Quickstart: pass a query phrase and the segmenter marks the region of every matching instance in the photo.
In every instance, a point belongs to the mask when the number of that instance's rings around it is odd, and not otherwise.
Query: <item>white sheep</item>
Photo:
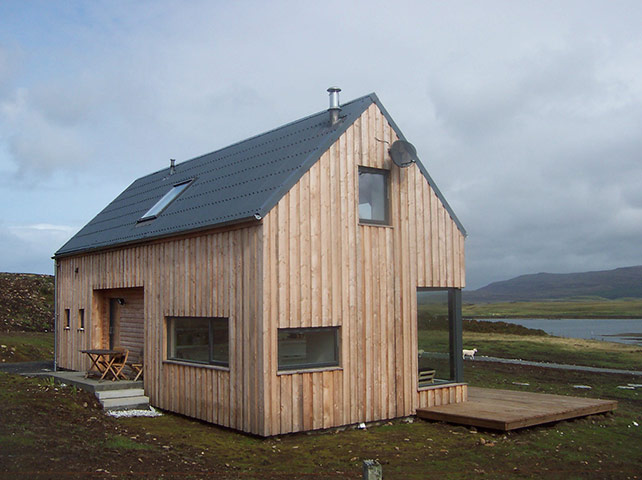
[[[470,358],[470,359],[474,359],[474,357],[478,350],[475,348],[473,349],[463,349],[462,351],[463,355],[463,359]]]

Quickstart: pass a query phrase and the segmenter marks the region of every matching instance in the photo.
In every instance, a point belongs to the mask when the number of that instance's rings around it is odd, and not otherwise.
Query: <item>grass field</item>
[[[13,362],[36,361],[53,359],[54,345],[54,335],[50,332],[46,333],[28,332],[0,332],[0,363]]]
[[[617,413],[590,417],[504,434],[441,423],[399,419],[361,430],[350,428],[261,439],[172,414],[156,418],[117,419],[104,415],[90,394],[44,381],[0,373],[0,416],[3,420],[0,442],[0,478],[128,478],[203,479],[207,478],[278,479],[318,479],[361,478],[361,461],[374,457],[381,462],[385,479],[462,479],[480,475],[495,479],[522,478],[636,478],[642,470],[642,456],[638,448],[642,441],[642,427],[638,427],[642,416],[642,390],[621,390],[617,386],[635,382],[629,377],[568,372],[552,372],[544,369],[470,362],[466,364],[466,375],[472,385],[617,399],[620,403]],[[592,385],[592,390],[573,389],[575,384]]]
[[[614,300],[581,298],[572,300],[532,302],[506,302],[482,304],[464,304],[462,310],[464,317],[487,318],[642,318],[642,299],[622,299]]]
[[[642,471],[642,389],[623,389],[617,387],[642,383],[641,377],[602,374],[466,361],[464,374],[470,385],[613,399],[618,400],[619,408],[615,414],[601,415],[503,434],[440,423],[401,419],[370,426],[364,431],[350,428],[261,439],[172,414],[156,418],[117,419],[104,415],[92,395],[68,387],[54,386],[51,382],[0,373],[0,479],[29,478],[62,478],[269,479],[361,479],[361,461],[374,457],[382,462],[385,479],[467,479],[474,476],[497,479],[522,478],[639,478]],[[520,335],[512,332],[465,332],[465,343],[474,342],[480,350],[517,358],[575,359],[599,366],[638,366],[642,349],[604,342],[579,343],[572,339],[559,339],[545,335]],[[589,385],[592,389],[576,389],[575,385]]]
[[[540,330],[531,330],[521,326],[498,322],[486,322],[464,321],[463,344],[466,349],[478,348],[478,355],[494,357],[599,367],[642,371],[642,347],[633,345],[582,339],[564,338],[551,336]],[[442,328],[431,330],[422,330],[418,332],[420,349],[430,352],[440,352],[444,354],[448,353],[448,332]]]
[[[500,335],[484,333],[472,333],[464,332],[463,339],[465,348],[478,348],[478,354],[487,356],[588,366],[642,371],[642,347],[618,343],[579,339],[572,339],[548,336],[536,336]]]

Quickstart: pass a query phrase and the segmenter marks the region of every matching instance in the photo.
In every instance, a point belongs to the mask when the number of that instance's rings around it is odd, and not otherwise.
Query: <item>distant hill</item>
[[[578,297],[599,297],[607,299],[630,298],[642,298],[642,266],[633,266],[604,271],[562,274],[543,273],[524,275],[505,281],[495,282],[474,291],[464,291],[463,298],[464,302],[475,303],[548,300]]]
[[[0,273],[0,331],[31,331],[38,332],[53,331],[54,319],[54,277],[50,275],[11,273]]]

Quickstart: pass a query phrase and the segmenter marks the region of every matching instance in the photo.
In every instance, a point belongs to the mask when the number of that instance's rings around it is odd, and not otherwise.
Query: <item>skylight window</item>
[[[190,186],[194,179],[192,179],[175,185],[153,206],[138,220],[140,222],[154,219],[177,198],[184,191]]]

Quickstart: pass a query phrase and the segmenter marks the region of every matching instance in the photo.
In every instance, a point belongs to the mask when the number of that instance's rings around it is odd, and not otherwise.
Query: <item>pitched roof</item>
[[[312,115],[222,149],[178,164],[173,174],[167,168],[140,178],[133,183],[55,253],[55,257],[136,242],[245,221],[260,220],[362,113],[373,103],[377,104],[398,136],[403,139],[403,135],[382,106],[374,93],[341,105],[341,121],[331,127],[327,110]],[[142,216],[176,185],[191,180],[192,184],[152,221],[140,222]],[[465,231],[423,166],[418,163],[420,169],[444,204],[461,231]]]

